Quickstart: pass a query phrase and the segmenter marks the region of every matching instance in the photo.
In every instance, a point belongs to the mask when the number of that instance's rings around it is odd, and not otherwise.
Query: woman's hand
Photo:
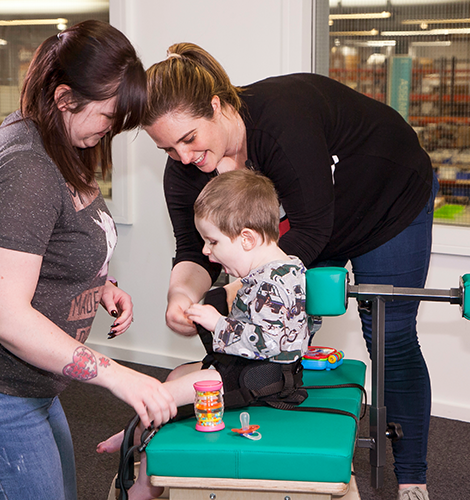
[[[187,295],[181,294],[172,294],[169,299],[166,314],[166,322],[169,328],[170,328],[177,333],[187,336],[193,336],[197,335],[197,331],[195,325],[188,317],[185,312],[192,304],[194,302]]]
[[[174,398],[161,382],[154,378],[128,368],[117,363],[111,361],[112,366],[108,367],[112,372],[107,373],[106,382],[102,383],[106,387],[116,396],[123,401],[132,406],[140,418],[144,426],[149,427],[152,421],[155,427],[159,426],[175,416],[177,412],[177,407]]]
[[[125,332],[129,327],[133,320],[133,305],[130,295],[119,288],[109,281],[106,281],[101,299],[101,305],[106,309],[109,314],[115,318],[114,322],[111,326],[110,339]]]
[[[187,336],[193,336],[197,334],[196,327],[184,312],[193,304],[200,301],[211,285],[211,279],[208,272],[202,267],[194,262],[183,261],[176,264],[172,270],[168,295],[168,304],[166,314],[166,321],[168,326],[177,333]]]
[[[211,332],[215,330],[216,325],[218,321],[222,316],[212,305],[202,305],[197,303],[191,305],[185,312],[189,319],[199,324]]]

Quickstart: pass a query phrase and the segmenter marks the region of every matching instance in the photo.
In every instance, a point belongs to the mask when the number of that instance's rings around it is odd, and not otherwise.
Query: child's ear
[[[251,250],[256,246],[258,242],[259,236],[257,232],[253,230],[248,228],[244,228],[240,233],[242,244],[243,249],[247,251]]]

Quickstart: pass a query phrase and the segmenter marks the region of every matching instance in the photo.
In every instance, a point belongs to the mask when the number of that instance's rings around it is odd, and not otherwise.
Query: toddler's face
[[[209,261],[221,264],[227,274],[239,278],[247,276],[251,269],[251,262],[249,252],[244,249],[242,242],[242,237],[238,236],[233,240],[224,234],[212,223],[206,219],[199,219],[195,218],[195,224],[197,229],[204,241],[203,254],[209,257]]]

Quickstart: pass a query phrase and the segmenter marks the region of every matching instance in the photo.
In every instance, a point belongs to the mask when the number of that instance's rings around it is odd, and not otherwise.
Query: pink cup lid
[[[221,389],[223,385],[221,381],[213,380],[204,380],[206,381],[201,381],[194,383],[194,387],[196,391],[201,392],[212,391],[216,391]]]

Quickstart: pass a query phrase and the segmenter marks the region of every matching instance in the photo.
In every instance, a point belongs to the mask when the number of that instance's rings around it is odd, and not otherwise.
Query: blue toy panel
[[[312,370],[330,370],[335,369],[343,363],[344,353],[333,348],[327,347],[309,346],[307,354],[302,358],[302,364],[305,369]]]

